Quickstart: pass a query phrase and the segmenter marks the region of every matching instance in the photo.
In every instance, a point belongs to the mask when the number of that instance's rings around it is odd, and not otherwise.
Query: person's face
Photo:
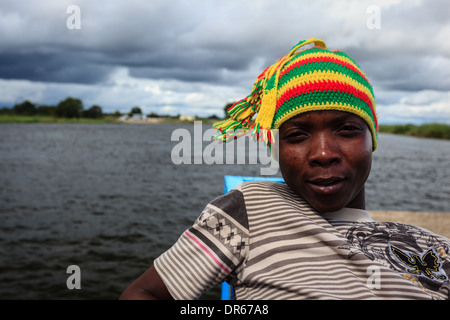
[[[369,175],[372,161],[372,138],[368,127],[364,120],[357,116],[350,113],[337,111],[315,111],[301,114],[283,123],[279,130],[279,162],[282,175],[287,185],[293,189],[296,194],[303,198],[315,209],[319,212],[327,212],[336,211],[346,207],[365,209],[364,185]]]

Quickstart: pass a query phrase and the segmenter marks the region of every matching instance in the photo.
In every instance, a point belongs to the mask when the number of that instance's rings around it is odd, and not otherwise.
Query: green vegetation
[[[118,111],[111,114],[105,114],[100,106],[94,105],[88,109],[84,109],[83,102],[78,98],[68,97],[64,100],[59,102],[56,106],[36,105],[28,100],[26,100],[21,103],[16,104],[11,108],[6,107],[0,108],[0,123],[112,123],[127,120],[132,122],[141,121],[148,118],[157,119],[156,122],[167,122],[171,123],[182,122],[192,122],[192,119],[207,122],[213,122],[219,118],[215,115],[205,118],[200,118],[196,117],[183,119],[180,115],[160,115],[154,112],[144,115],[140,107],[136,106],[132,107],[128,113],[124,114]],[[155,120],[150,122],[155,123]]]
[[[7,108],[5,107],[0,109],[0,122],[7,123],[23,123],[40,122],[49,123],[53,122],[68,123],[94,123],[115,122],[120,113],[111,115],[103,114],[102,108],[100,106],[94,105],[87,109],[84,109],[82,101],[76,98],[68,97],[65,100],[61,101],[55,106],[39,105],[39,107],[27,100],[21,103],[16,104],[11,108]]]
[[[450,125],[441,123],[429,123],[420,125],[407,124],[379,125],[379,132],[383,133],[387,133],[409,135],[419,137],[433,138],[444,139],[450,139]]]
[[[62,118],[50,116],[40,115],[28,116],[30,115],[0,114],[0,123],[114,123],[118,121],[117,117],[111,116],[105,116],[99,119],[85,118]]]
[[[38,122],[43,123],[114,123],[119,121],[119,118],[124,115],[118,111],[112,114],[105,114],[100,106],[94,105],[85,110],[81,100],[73,97],[68,97],[64,100],[59,102],[56,106],[36,105],[27,100],[17,104],[10,108],[0,108],[0,123],[34,123]],[[441,123],[428,123],[423,125],[403,124],[379,125],[379,132],[384,133],[400,134],[421,137],[444,139],[450,139],[450,125]],[[140,119],[151,118],[170,123],[183,122],[190,122],[193,120],[182,120],[179,115],[174,116],[164,115],[160,115],[153,112],[144,117],[140,107],[134,105],[126,115],[127,117]],[[195,119],[208,123],[212,123],[220,118],[215,115],[205,118],[201,118],[195,117]],[[227,103],[224,108],[224,112],[234,103]]]

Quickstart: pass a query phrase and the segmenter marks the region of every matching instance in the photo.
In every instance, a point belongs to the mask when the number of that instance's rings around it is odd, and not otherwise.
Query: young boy
[[[194,225],[183,233],[174,246],[155,260],[154,265],[126,289],[120,298],[127,299],[196,299],[204,291],[223,281],[233,284],[236,299],[449,299],[450,243],[448,239],[421,228],[405,224],[373,221],[365,208],[365,194],[364,185],[370,173],[373,152],[377,147],[377,117],[372,89],[366,77],[357,64],[343,52],[329,51],[322,40],[310,39],[297,44],[287,55],[265,70],[257,79],[250,95],[237,103],[228,112],[231,118],[215,125],[222,131],[221,140],[226,141],[248,130],[257,139],[262,139],[277,153],[281,171],[286,184],[265,181],[247,182],[208,204]]]

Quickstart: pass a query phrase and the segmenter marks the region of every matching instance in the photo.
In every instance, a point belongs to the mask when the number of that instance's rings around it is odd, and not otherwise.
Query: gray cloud
[[[0,53],[0,77],[6,79],[24,79],[34,81],[52,82],[73,83],[82,83],[89,84],[98,83],[105,80],[110,71],[109,67],[96,63],[85,56],[73,52],[67,51],[65,52],[52,53],[32,52],[20,52]]]
[[[37,83],[52,83],[51,89],[56,91],[54,83],[100,86],[104,89],[115,84],[117,69],[128,69],[128,82],[138,83],[142,80],[161,81],[161,86],[167,85],[168,81],[175,81],[178,87],[192,88],[188,83],[199,83],[197,92],[208,95],[211,90],[226,92],[232,100],[246,88],[250,88],[257,75],[268,65],[274,62],[300,40],[313,36],[324,39],[330,49],[340,49],[349,53],[364,69],[375,88],[381,101],[388,103],[392,96],[387,92],[412,92],[424,90],[450,91],[450,81],[446,73],[450,66],[450,22],[447,17],[448,7],[447,0],[410,1],[406,0],[388,1],[305,1],[291,0],[269,1],[262,0],[244,1],[171,1],[153,0],[144,2],[135,0],[116,2],[78,0],[74,1],[58,1],[46,0],[38,2],[30,1],[3,1],[0,5],[0,79],[11,81],[15,79],[30,81],[27,86]],[[74,4],[81,8],[81,30],[70,30],[66,28],[67,7]],[[380,29],[371,30],[367,26],[369,5],[380,9]]]
[[[68,16],[63,5],[54,6],[49,0],[41,6],[49,10],[26,7],[23,2],[11,3],[2,15],[9,24],[0,54],[0,77],[59,82],[93,83],[102,81],[109,70],[116,66],[130,66],[132,75],[157,79],[162,78],[172,78],[184,81],[221,81],[220,71],[224,69],[234,71],[248,68],[254,58],[261,58],[268,64],[272,63],[298,41],[309,36],[317,36],[323,38],[339,49],[347,50],[361,62],[370,61],[365,69],[377,79],[398,77],[396,88],[416,89],[421,87],[420,77],[415,81],[405,75],[411,71],[413,65],[424,71],[427,65],[422,66],[423,55],[430,55],[429,47],[436,47],[442,43],[425,44],[429,41],[434,41],[447,23],[447,18],[442,9],[447,6],[443,1],[429,1],[417,4],[409,4],[405,1],[385,7],[380,5],[381,30],[368,30],[365,25],[368,15],[365,11],[372,2],[343,1],[338,4],[321,1],[306,5],[301,1],[283,1],[275,3],[264,1],[256,1],[251,3],[231,2],[227,5],[215,1],[172,2],[152,0],[146,3],[131,1],[108,4],[80,1],[82,30],[67,30],[64,23]],[[443,55],[448,62],[450,52],[445,48],[437,47],[436,55]],[[441,89],[448,89],[448,85],[441,83]],[[334,10],[339,10],[345,15],[337,15]]]

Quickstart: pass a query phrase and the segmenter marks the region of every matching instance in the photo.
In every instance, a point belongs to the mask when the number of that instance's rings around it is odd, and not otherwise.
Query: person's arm
[[[169,300],[173,299],[164,283],[154,267],[152,266],[147,270],[138,278],[124,291],[120,297],[120,300]]]

